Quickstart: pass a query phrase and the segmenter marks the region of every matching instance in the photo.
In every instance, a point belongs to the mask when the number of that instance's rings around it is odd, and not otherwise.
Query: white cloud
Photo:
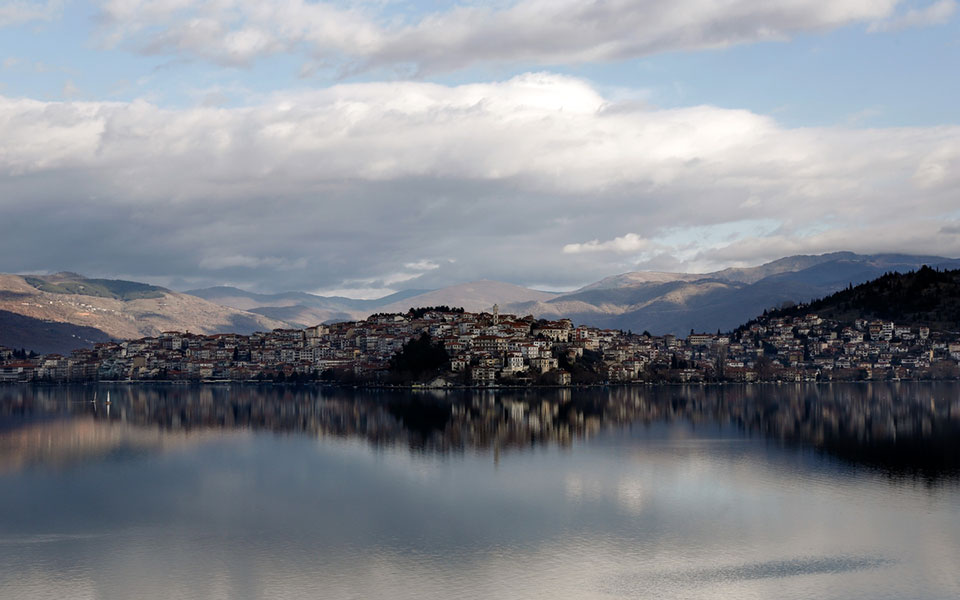
[[[786,39],[795,33],[826,30],[859,22],[867,22],[887,16],[898,0],[856,0],[767,2],[754,0],[650,0],[644,1],[626,0],[586,3],[576,0],[521,0],[505,8],[461,7],[431,16],[418,23],[389,33],[379,48],[368,56],[369,63],[386,65],[407,62],[424,71],[453,69],[479,62],[525,62],[541,64],[576,63],[617,60],[670,51],[721,48],[743,43]]]
[[[239,0],[106,0],[102,5],[103,41],[109,45],[125,42],[144,53],[194,56],[225,65],[243,65],[270,54],[293,53],[305,56],[304,75],[320,68],[364,69],[373,67],[404,68],[422,72],[460,69],[476,63],[549,64],[620,60],[669,51],[720,48],[737,44],[786,39],[797,33],[827,30],[857,23],[872,23],[889,18],[901,0],[793,0],[777,2],[758,0],[615,0],[587,3],[577,0],[524,0],[492,6],[460,5],[407,21],[376,11],[376,3],[345,7],[331,2]]]
[[[910,254],[958,257],[960,253],[956,235],[940,219],[928,218],[920,218],[897,222],[860,224],[849,223],[818,233],[796,236],[784,234],[746,238],[727,245],[702,250],[696,259],[709,267],[730,265],[745,266],[796,254],[817,254],[839,250],[847,250],[862,253],[873,253],[893,251]]]
[[[185,54],[228,65],[244,65],[257,58],[277,53],[305,51],[309,54],[363,53],[367,48],[377,45],[382,34],[378,26],[360,10],[340,7],[328,2],[309,2],[302,0],[264,1],[219,0],[107,0],[101,4],[102,41],[111,46],[127,40],[141,51],[150,54]]]
[[[407,263],[403,266],[407,269],[418,271],[428,271],[437,269],[441,266],[434,262],[427,260],[419,260],[419,261]]]
[[[957,0],[939,0],[922,8],[912,8],[900,15],[874,23],[870,26],[869,31],[876,32],[898,31],[905,29],[932,26],[946,24],[957,12]]]
[[[452,86],[410,82],[353,84],[297,94],[279,94],[252,106],[166,110],[146,102],[51,102],[0,97],[0,207],[9,226],[0,239],[0,271],[44,269],[85,271],[109,261],[118,272],[255,283],[273,289],[433,287],[482,277],[557,287],[589,282],[612,272],[630,270],[634,255],[671,253],[685,260],[703,250],[696,263],[723,263],[817,249],[907,250],[960,256],[960,238],[941,231],[943,220],[954,219],[960,184],[960,126],[881,129],[786,128],[767,116],[708,106],[658,110],[633,104],[622,110],[584,80],[536,72],[500,82]],[[722,232],[706,240],[697,231]]]
[[[651,249],[652,245],[650,241],[639,236],[633,233],[629,233],[623,236],[618,237],[608,241],[602,242],[598,240],[594,240],[584,243],[574,243],[568,244],[563,247],[563,252],[569,254],[573,254],[593,252],[602,252],[606,251],[618,253],[636,253]]]
[[[44,2],[25,0],[4,0],[0,5],[0,27],[11,26],[37,21],[49,21],[58,17],[62,11],[63,5],[63,0],[48,0]]]

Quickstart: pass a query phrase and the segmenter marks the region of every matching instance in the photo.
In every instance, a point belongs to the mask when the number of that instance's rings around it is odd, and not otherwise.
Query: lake
[[[422,393],[263,386],[0,386],[0,599],[85,599],[516,598],[957,599],[960,590],[960,385],[897,382],[831,385],[676,386],[513,392]]]

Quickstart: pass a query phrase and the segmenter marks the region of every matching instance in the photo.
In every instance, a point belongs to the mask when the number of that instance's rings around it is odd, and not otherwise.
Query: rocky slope
[[[139,283],[111,280],[91,280],[72,273],[62,273],[50,276],[25,276],[0,274],[0,345],[23,347],[41,352],[63,352],[107,339],[127,339],[154,335],[162,331],[175,330],[209,334],[234,331],[244,333],[287,326],[285,322],[257,314],[219,305],[197,297]]]

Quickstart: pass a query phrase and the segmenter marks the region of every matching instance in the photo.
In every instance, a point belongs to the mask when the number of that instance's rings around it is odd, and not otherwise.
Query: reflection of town
[[[952,383],[877,382],[861,384],[791,385],[656,386],[582,390],[561,389],[515,392],[399,392],[307,387],[237,386],[101,386],[0,388],[0,473],[32,463],[67,464],[89,457],[174,446],[225,432],[257,430],[364,439],[374,446],[408,447],[419,452],[498,451],[553,444],[566,446],[608,430],[660,423],[687,423],[697,426],[723,426],[787,444],[813,448],[843,460],[897,474],[912,474],[931,478],[960,475],[960,385]]]

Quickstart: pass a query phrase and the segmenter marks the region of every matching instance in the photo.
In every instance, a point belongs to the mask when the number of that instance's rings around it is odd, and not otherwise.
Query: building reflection
[[[850,464],[876,469],[897,477],[911,476],[931,480],[960,475],[960,384],[894,382],[869,384],[634,387],[578,390],[565,389],[510,392],[407,392],[261,386],[150,386],[0,387],[0,473],[32,464],[66,465],[100,456],[129,452],[149,452],[229,432],[266,431],[363,439],[375,446],[407,447],[417,452],[441,453],[477,451],[501,452],[543,445],[569,446],[605,431],[660,423],[731,428],[746,435],[759,435],[786,445],[812,449]]]

